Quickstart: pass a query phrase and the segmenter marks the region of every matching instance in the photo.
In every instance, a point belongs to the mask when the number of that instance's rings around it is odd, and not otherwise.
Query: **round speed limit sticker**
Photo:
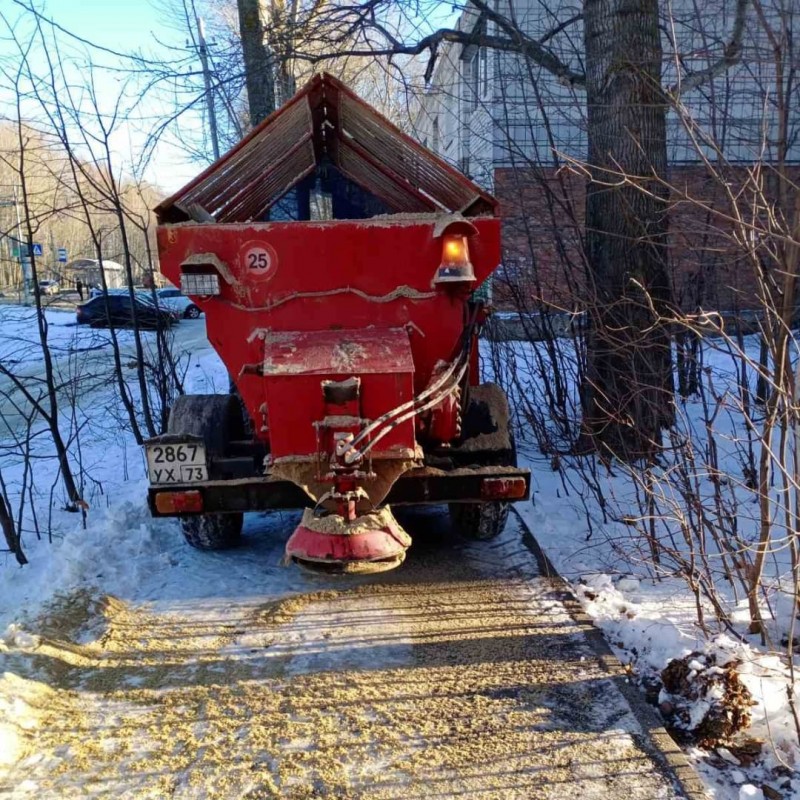
[[[271,277],[277,265],[277,258],[274,248],[265,242],[252,241],[245,244],[240,251],[240,263],[243,273],[252,279],[262,280]]]

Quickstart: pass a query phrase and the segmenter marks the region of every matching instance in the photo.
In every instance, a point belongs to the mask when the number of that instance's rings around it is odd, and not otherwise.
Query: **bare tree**
[[[661,431],[672,419],[672,367],[669,321],[672,305],[665,253],[667,226],[662,199],[654,196],[666,175],[666,117],[671,87],[664,85],[659,10],[657,1],[585,0],[579,14],[562,14],[548,30],[531,33],[527,6],[470,0],[463,7],[466,22],[420,35],[418,16],[411,7],[390,0],[327,8],[323,37],[337,42],[341,55],[412,56],[430,53],[426,78],[432,74],[437,59],[448,44],[516,54],[563,85],[583,92],[587,127],[586,254],[595,295],[584,400],[586,430],[593,446],[627,459],[652,456],[658,446]],[[729,38],[710,67],[681,75],[684,88],[696,88],[737,61],[748,0],[740,0]],[[635,177],[650,190],[644,193],[607,179],[609,170]],[[316,63],[323,60],[315,40],[296,52],[294,57]],[[570,36],[573,45],[576,30],[583,43],[571,51],[558,47],[558,37]]]
[[[254,127],[275,110],[275,63],[273,55],[265,40],[265,32],[261,14],[261,0],[237,0],[238,14],[249,110],[250,124]]]
[[[45,398],[34,397],[28,390],[24,390],[30,402],[35,405],[48,425],[58,459],[62,478],[69,503],[75,506],[83,503],[73,473],[66,444],[62,436],[59,421],[59,403],[54,366],[48,342],[48,329],[47,322],[42,310],[40,294],[37,290],[34,294],[36,305],[36,318],[42,357],[45,371]],[[25,130],[22,123],[21,106],[22,91],[20,86],[21,68],[15,77],[19,146],[18,178],[21,191],[22,205],[34,286],[38,285],[36,257],[33,251],[33,229],[31,223],[26,165],[26,153]]]
[[[14,555],[17,562],[20,566],[26,565],[28,561],[23,550],[22,545],[21,538],[16,526],[13,516],[10,496],[5,482],[3,478],[2,470],[0,470],[0,525],[7,548]]]

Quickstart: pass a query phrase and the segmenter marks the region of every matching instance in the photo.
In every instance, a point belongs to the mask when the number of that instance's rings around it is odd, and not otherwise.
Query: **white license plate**
[[[208,477],[205,448],[203,444],[187,443],[178,444],[149,444],[145,446],[150,484],[188,483],[206,481]]]

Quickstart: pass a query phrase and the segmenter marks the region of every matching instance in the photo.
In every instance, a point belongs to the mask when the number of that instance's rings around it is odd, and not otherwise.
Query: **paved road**
[[[371,579],[309,576],[279,563],[284,540],[297,520],[290,514],[248,517],[244,546],[226,554],[201,554],[184,547],[173,524],[158,523],[163,543],[163,569],[145,572],[130,597],[100,598],[88,593],[67,599],[38,630],[49,638],[32,654],[5,654],[0,667],[32,680],[28,688],[40,709],[40,725],[30,733],[31,752],[0,787],[9,798],[336,798],[482,798],[540,800],[666,800],[677,796],[647,753],[637,721],[548,580],[538,575],[513,514],[504,535],[492,544],[466,544],[450,530],[445,514],[428,514],[402,518],[416,541],[403,568]]]

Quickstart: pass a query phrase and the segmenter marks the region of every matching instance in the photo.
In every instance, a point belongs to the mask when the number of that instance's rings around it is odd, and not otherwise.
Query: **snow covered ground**
[[[22,737],[35,742],[0,789],[11,800],[70,797],[175,798],[218,800],[237,798],[413,800],[422,796],[477,797],[492,800],[601,800],[622,795],[629,800],[677,800],[678,794],[658,765],[638,720],[547,578],[542,578],[523,543],[521,526],[516,517],[491,545],[466,543],[448,524],[446,513],[404,514],[403,523],[418,539],[402,569],[371,578],[308,575],[280,563],[286,531],[297,519],[250,514],[241,548],[228,553],[200,554],[180,545],[177,536],[154,536],[148,547],[163,555],[127,594],[97,598],[86,591],[65,599],[37,624],[42,640],[23,642],[3,658],[9,669],[28,678],[8,687],[36,711]]]
[[[638,565],[629,527],[606,520],[569,466],[554,472],[551,459],[528,449],[525,456],[534,471],[533,500],[517,508],[556,567],[572,584],[582,603],[622,658],[644,677],[662,669],[669,660],[698,650],[718,654],[718,665],[733,658],[740,659],[742,678],[757,701],[751,734],[767,741],[765,761],[751,767],[731,752],[705,753],[696,748],[690,752],[716,800],[800,798],[800,781],[791,775],[800,764],[795,735],[787,700],[787,666],[776,657],[763,654],[755,640],[720,632],[709,638],[696,625],[695,602],[684,582],[672,576],[653,580],[643,563]],[[87,494],[90,506],[85,526],[81,517],[61,510],[57,492],[51,493],[56,468],[52,461],[36,461],[35,507],[41,519],[49,518],[53,541],[34,538],[31,519],[27,519],[24,543],[30,564],[20,569],[9,556],[0,567],[0,652],[24,652],[37,648],[35,620],[51,600],[82,590],[147,604],[177,603],[191,582],[193,600],[202,600],[204,590],[218,598],[229,590],[233,603],[244,573],[251,574],[252,566],[241,553],[234,558],[194,553],[183,547],[173,522],[151,520],[144,502],[146,482],[141,451],[119,425],[119,416],[92,414],[89,407],[82,409],[81,461],[95,480]],[[40,685],[7,672],[0,680],[0,772],[28,748],[47,693]],[[224,392],[228,380],[219,359],[199,335],[204,321],[182,322],[176,332],[187,361],[187,392]],[[21,347],[20,342],[35,340],[31,317],[15,313],[13,326],[0,332],[0,357],[36,365],[35,351]],[[108,345],[68,323],[61,312],[50,312],[54,341],[66,356],[85,346],[103,354]],[[266,566],[278,594],[309,590],[306,579],[275,564]],[[3,473],[12,491],[25,467],[21,460],[1,453]],[[92,399],[91,406],[107,408],[116,403],[114,386],[107,385]],[[621,476],[600,475],[608,484],[606,496],[625,497]],[[787,774],[775,772],[783,760]]]
[[[716,587],[734,629],[716,625],[712,609],[704,599],[706,631],[697,623],[697,601],[675,568],[690,550],[679,533],[683,498],[676,492],[671,455],[666,455],[660,508],[676,515],[658,534],[671,527],[677,559],[664,558],[661,568],[654,567],[640,533],[643,526],[630,523],[642,519],[641,491],[621,465],[594,464],[595,469],[581,475],[568,457],[545,457],[529,444],[521,448],[533,474],[533,502],[516,506],[555,567],[571,584],[584,608],[621,658],[646,686],[673,660],[699,651],[715,663],[696,662],[697,673],[718,674],[727,663],[740,662],[735,670],[755,701],[748,736],[763,742],[763,758],[752,767],[746,746],[740,759],[724,747],[709,752],[688,746],[688,753],[718,800],[770,797],[800,798],[798,726],[788,699],[791,690],[799,708],[800,693],[781,645],[792,629],[792,564],[786,543],[777,534],[766,564],[764,609],[770,636],[782,658],[761,647],[760,637],[747,635],[748,607],[745,599],[720,578],[721,559],[710,536],[699,549],[718,578]],[[713,437],[721,470],[731,476],[721,492],[728,516],[736,521],[737,547],[752,547],[758,533],[758,508],[754,493],[741,476],[748,446],[745,422],[735,399],[740,362],[730,358],[735,346],[720,340],[708,341],[700,377],[708,385],[707,394],[721,398],[713,423]],[[679,404],[677,429],[698,443],[697,478],[698,496],[707,503],[714,495],[705,458],[708,408],[696,397]],[[536,369],[550,356],[519,342],[502,346],[501,360],[516,376],[516,391],[527,391],[534,405],[548,402]],[[559,354],[568,376],[575,356],[570,344],[559,342]],[[746,337],[743,343],[746,356],[758,362],[758,337]],[[690,712],[700,718],[709,699],[700,698]],[[755,380],[750,370],[751,391],[755,394]],[[586,483],[586,476],[596,484],[593,491]],[[597,496],[603,496],[606,507],[601,509]]]
[[[743,624],[741,639],[722,632],[708,636],[697,626],[695,600],[683,581],[677,578],[652,579],[634,565],[620,559],[618,537],[628,537],[630,532],[598,519],[591,539],[583,505],[567,498],[559,475],[551,470],[548,459],[533,456],[526,460],[534,471],[536,488],[533,503],[516,506],[559,573],[569,581],[586,612],[595,621],[623,663],[630,664],[640,677],[648,678],[661,672],[671,660],[697,651],[717,655],[717,667],[735,659],[742,661],[737,670],[757,703],[748,735],[764,741],[764,760],[751,769],[724,749],[708,752],[694,746],[686,750],[716,800],[743,800],[763,797],[763,785],[777,790],[779,798],[800,798],[800,777],[791,777],[800,767],[796,728],[787,699],[787,687],[791,684],[789,671],[784,661],[761,650],[755,637],[745,637]],[[794,690],[800,704],[800,691]],[[781,777],[775,780],[775,769]]]

